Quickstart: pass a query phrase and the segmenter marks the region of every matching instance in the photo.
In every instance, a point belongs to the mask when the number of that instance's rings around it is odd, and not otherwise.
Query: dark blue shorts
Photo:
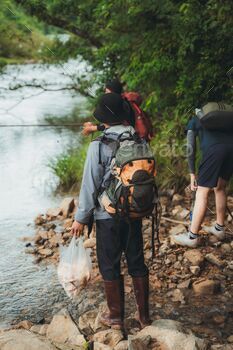
[[[198,181],[198,185],[204,187],[213,188],[217,186],[218,180],[220,177],[228,182],[233,174],[233,144],[215,144],[205,151],[199,168]]]

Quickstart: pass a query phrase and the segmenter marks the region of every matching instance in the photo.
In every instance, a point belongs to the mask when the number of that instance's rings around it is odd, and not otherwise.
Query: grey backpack
[[[196,114],[201,123],[203,127],[209,130],[229,131],[233,131],[233,107],[230,105],[224,103],[210,102],[209,102],[200,109],[196,110]]]

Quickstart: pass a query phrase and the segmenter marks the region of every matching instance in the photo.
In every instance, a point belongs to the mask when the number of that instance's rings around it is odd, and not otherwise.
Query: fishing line
[[[58,127],[60,128],[65,127],[82,127],[83,125],[83,123],[76,123],[74,124],[0,124],[0,128],[6,128],[23,127],[51,127],[49,128]]]

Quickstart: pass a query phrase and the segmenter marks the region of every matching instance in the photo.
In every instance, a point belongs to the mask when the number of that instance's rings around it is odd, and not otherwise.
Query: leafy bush
[[[103,84],[107,79],[117,76],[127,83],[127,89],[141,92],[144,98],[144,108],[151,114],[157,133],[152,145],[168,144],[170,148],[175,142],[180,147],[184,141],[184,134],[185,126],[194,112],[194,108],[213,99],[224,100],[231,103],[233,99],[230,77],[233,73],[233,47],[232,43],[233,31],[233,0],[220,1],[216,0],[193,0],[179,1],[173,0],[153,1],[126,0],[122,1],[90,0],[70,0],[65,2],[61,0],[44,0],[40,1],[30,0],[14,0],[19,4],[29,13],[49,25],[53,25],[71,34],[70,40],[62,46],[62,54],[58,56],[58,60],[79,55],[89,63],[96,75],[96,83]],[[174,156],[173,152],[168,152],[166,157],[158,156],[161,179],[164,183],[183,187],[187,168],[184,162],[184,156],[178,157]]]
[[[59,179],[59,184],[58,189],[65,191],[76,190],[79,188],[82,178],[82,174],[86,156],[87,150],[90,142],[90,138],[82,138],[80,142],[80,146],[74,149],[70,149],[56,159],[50,162],[50,166],[55,174]]]

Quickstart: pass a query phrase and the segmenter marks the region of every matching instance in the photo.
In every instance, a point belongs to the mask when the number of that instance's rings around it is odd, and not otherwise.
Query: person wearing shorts
[[[189,231],[181,234],[174,235],[174,240],[178,245],[192,247],[196,247],[199,243],[200,232],[201,225],[204,219],[208,204],[208,196],[211,189],[214,189],[216,206],[216,224],[208,229],[208,233],[212,234],[219,240],[225,239],[225,227],[224,225],[227,199],[226,190],[227,183],[233,174],[233,131],[226,132],[224,131],[206,130],[201,124],[198,118],[195,115],[189,122],[187,126],[187,152],[190,177],[190,183],[191,191],[196,191],[196,196],[193,213],[192,220]],[[198,137],[202,156],[198,171],[198,175],[196,177],[196,141]]]

